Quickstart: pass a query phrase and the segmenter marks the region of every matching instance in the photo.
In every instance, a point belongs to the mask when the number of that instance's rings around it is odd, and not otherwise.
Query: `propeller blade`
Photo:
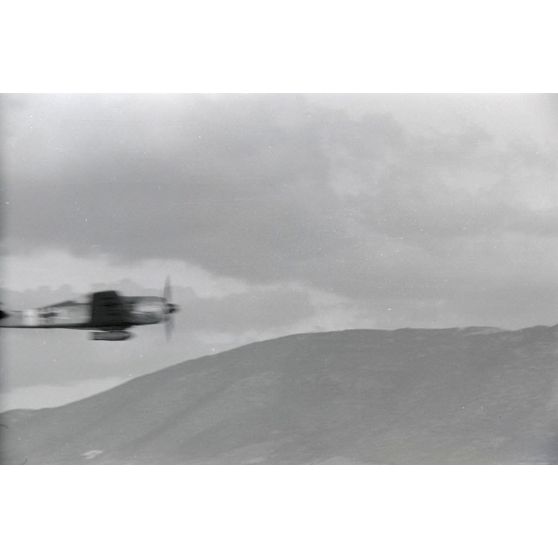
[[[171,338],[174,327],[174,320],[172,314],[175,310],[175,306],[171,304],[172,291],[170,277],[171,276],[167,276],[164,287],[163,293],[163,297],[165,305],[165,316],[164,320],[165,328],[165,334],[168,342]]]
[[[172,333],[174,329],[174,321],[168,313],[167,316],[164,323],[165,323],[165,330],[166,340],[169,342],[172,336]]]
[[[170,276],[167,276],[164,287],[163,294],[163,298],[167,301],[165,302],[170,302],[172,297],[172,291],[170,279]]]

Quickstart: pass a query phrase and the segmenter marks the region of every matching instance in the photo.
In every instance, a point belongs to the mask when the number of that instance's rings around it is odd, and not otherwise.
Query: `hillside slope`
[[[432,330],[354,330],[289,336],[190,361],[144,376],[92,397],[62,407],[33,411],[16,410],[1,414],[2,435],[2,463],[168,464],[173,463],[363,463],[386,464],[454,463],[553,463],[558,460],[558,327],[535,327],[514,332],[479,328]]]

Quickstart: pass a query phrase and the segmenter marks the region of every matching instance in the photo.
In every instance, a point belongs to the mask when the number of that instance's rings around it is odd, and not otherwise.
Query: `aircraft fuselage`
[[[13,328],[56,328],[79,329],[121,330],[134,326],[160,323],[165,319],[166,315],[177,311],[178,307],[170,303],[163,297],[150,296],[130,297],[120,295],[114,291],[105,291],[91,294],[91,301],[85,302],[68,301],[43,307],[16,311],[3,311],[0,315],[0,327]]]

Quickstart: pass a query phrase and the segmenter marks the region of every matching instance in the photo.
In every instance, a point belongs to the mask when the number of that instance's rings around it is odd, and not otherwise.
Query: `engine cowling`
[[[164,300],[159,297],[138,297],[133,303],[129,311],[130,322],[137,325],[142,325],[159,323],[164,319],[166,312],[166,305]]]
[[[118,341],[126,340],[133,336],[132,332],[126,331],[120,331],[98,331],[92,332],[90,338],[93,340]]]

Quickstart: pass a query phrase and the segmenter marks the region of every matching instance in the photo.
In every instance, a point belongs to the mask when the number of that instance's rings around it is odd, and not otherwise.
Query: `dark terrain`
[[[15,410],[2,414],[2,463],[105,464],[238,464],[245,463],[289,464],[316,463],[415,464],[554,463],[558,458],[558,327],[540,327],[514,331],[480,328],[432,330],[357,330],[297,335],[257,343],[183,363],[131,381],[103,393],[58,408],[38,410]]]

